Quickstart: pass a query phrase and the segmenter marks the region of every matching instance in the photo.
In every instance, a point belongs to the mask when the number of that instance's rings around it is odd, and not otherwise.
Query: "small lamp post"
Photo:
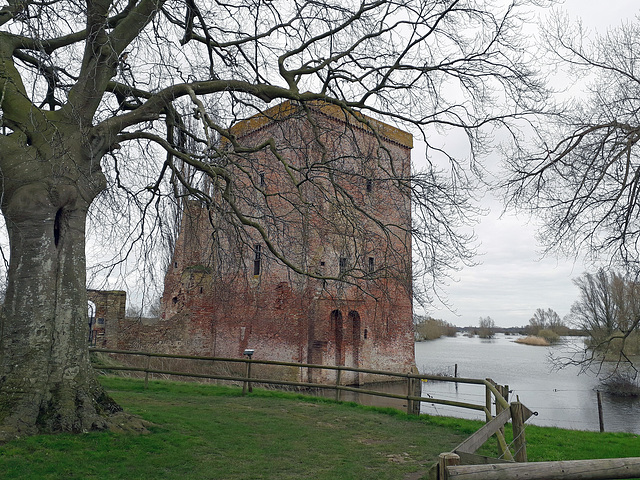
[[[243,385],[243,395],[245,395],[247,390],[247,385],[250,393],[252,392],[252,384],[248,381],[251,376],[251,363],[252,357],[255,351],[254,349],[245,349],[243,353],[244,356],[248,357],[249,360],[246,364],[246,380]]]

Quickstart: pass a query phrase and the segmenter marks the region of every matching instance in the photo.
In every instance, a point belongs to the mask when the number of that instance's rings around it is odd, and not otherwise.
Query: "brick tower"
[[[287,101],[234,126],[232,132],[247,153],[232,153],[215,161],[224,163],[224,172],[233,172],[232,181],[225,175],[210,182],[207,189],[213,201],[207,207],[197,201],[186,202],[172,264],[167,274],[162,302],[163,321],[173,333],[162,349],[209,356],[241,356],[246,347],[254,349],[256,359],[348,366],[407,372],[415,365],[412,322],[410,168],[411,134],[360,114],[348,115],[335,106],[322,103],[302,106]],[[309,370],[304,379],[315,382],[335,381],[330,374]],[[377,380],[369,375],[343,375],[344,383],[361,383]],[[253,229],[242,228],[241,224],[258,226]]]

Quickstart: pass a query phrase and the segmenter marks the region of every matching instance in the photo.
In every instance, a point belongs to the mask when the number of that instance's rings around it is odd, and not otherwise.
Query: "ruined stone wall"
[[[122,291],[113,291],[87,290],[88,300],[92,302],[95,306],[94,318],[90,327],[90,344],[100,348],[118,348],[118,340],[125,317],[126,305],[126,292]]]

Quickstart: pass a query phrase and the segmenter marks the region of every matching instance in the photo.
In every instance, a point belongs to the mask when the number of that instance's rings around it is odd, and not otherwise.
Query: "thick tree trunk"
[[[121,409],[102,389],[89,362],[87,343],[88,334],[85,259],[85,223],[87,211],[93,195],[88,199],[85,191],[66,179],[65,185],[53,186],[50,178],[43,181],[20,186],[12,191],[10,197],[2,203],[10,241],[10,261],[8,287],[0,322],[0,440],[42,432],[78,432],[108,428],[110,415]]]

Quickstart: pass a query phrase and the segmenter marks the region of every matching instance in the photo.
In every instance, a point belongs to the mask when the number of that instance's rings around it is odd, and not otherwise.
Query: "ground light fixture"
[[[255,350],[253,349],[245,349],[243,353],[244,356],[248,357],[249,361],[249,362],[246,363],[246,378],[249,379],[251,375],[251,360]],[[243,395],[246,394],[247,388],[248,386],[248,391],[252,393],[252,386],[251,382],[246,381],[243,386]]]

